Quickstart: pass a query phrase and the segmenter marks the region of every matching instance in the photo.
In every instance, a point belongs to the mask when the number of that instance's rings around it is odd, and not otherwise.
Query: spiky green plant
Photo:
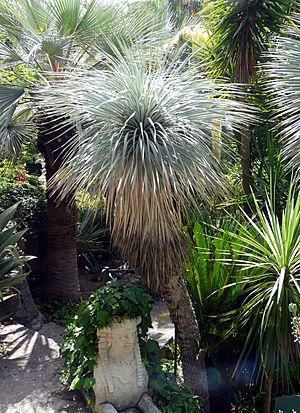
[[[193,226],[189,251],[189,258],[186,273],[186,281],[191,296],[201,332],[201,336],[206,346],[208,343],[208,338],[209,334],[215,334],[219,336],[220,340],[225,337],[226,331],[221,331],[222,327],[219,322],[222,314],[232,310],[236,307],[239,300],[240,294],[243,288],[243,284],[237,284],[227,289],[228,284],[235,283],[239,278],[239,272],[238,268],[235,264],[235,259],[241,258],[230,249],[230,244],[232,239],[228,232],[233,232],[239,235],[239,229],[237,223],[230,218],[225,217],[215,220],[208,216],[206,216],[203,222],[196,221]],[[222,260],[224,257],[224,250],[227,250],[232,260],[232,265],[226,265]]]
[[[255,72],[257,62],[261,59],[262,53],[268,49],[268,44],[274,35],[281,31],[282,24],[286,23],[289,19],[289,13],[296,5],[295,0],[235,0],[231,1],[225,0],[212,0],[207,2],[207,7],[202,11],[205,17],[204,22],[210,30],[211,35],[214,40],[214,53],[215,58],[211,63],[211,69],[214,75],[227,75],[236,81],[243,83],[249,83]]]
[[[228,76],[232,81],[247,84],[253,83],[256,77],[256,65],[262,58],[262,53],[267,50],[268,44],[273,37],[280,32],[282,25],[288,21],[291,9],[298,3],[293,0],[213,0],[207,2],[207,6],[203,11],[204,17],[203,21],[207,26],[211,35],[211,48],[210,61],[207,67],[213,77]],[[251,175],[251,144],[249,131],[246,127],[240,137],[241,144],[240,148],[241,154],[242,180],[245,194],[250,195],[252,182]]]
[[[25,256],[20,254],[17,248],[17,244],[20,240],[26,231],[27,230],[20,231],[16,231],[16,226],[11,223],[11,221],[19,204],[17,204],[5,210],[0,215],[0,302],[3,298],[3,293],[12,287],[20,283],[25,279],[27,274],[21,273],[23,272],[13,274],[13,272],[22,268],[24,264],[33,257]]]
[[[279,36],[274,44],[270,49],[267,55],[269,62],[263,66],[268,80],[267,85],[268,91],[272,97],[269,102],[274,114],[274,121],[278,124],[279,134],[283,141],[284,146],[283,155],[287,161],[288,168],[299,171],[300,163],[300,150],[299,139],[300,117],[299,98],[300,100],[300,70],[299,66],[300,60],[300,17],[294,18],[294,24],[286,28],[287,36]]]
[[[264,411],[268,411],[270,401],[273,378],[281,381],[284,387],[291,383],[290,370],[291,365],[297,370],[300,353],[298,347],[294,345],[291,335],[291,315],[289,311],[290,303],[300,304],[300,194],[291,188],[285,207],[280,216],[276,212],[273,201],[269,199],[264,208],[254,196],[256,217],[252,218],[244,213],[247,223],[237,222],[239,233],[233,232],[228,232],[232,239],[231,246],[235,254],[242,255],[242,258],[236,259],[234,264],[239,265],[241,278],[237,283],[244,283],[243,294],[244,300],[240,308],[235,312],[234,321],[237,329],[245,329],[248,333],[240,359],[240,368],[253,350],[256,354],[256,362],[255,366],[257,379],[262,378],[266,385],[267,394]],[[231,259],[224,259],[225,262],[231,263]]]
[[[212,194],[223,192],[225,186],[211,148],[212,144],[211,131],[217,125],[232,123],[234,128],[240,128],[240,122],[250,122],[252,110],[237,102],[222,98],[223,88],[203,79],[198,70],[185,61],[181,63],[151,48],[146,54],[141,51],[127,52],[116,60],[110,60],[110,71],[83,71],[68,77],[69,82],[59,79],[43,91],[40,99],[41,109],[47,111],[51,117],[65,120],[64,127],[77,127],[77,132],[65,147],[64,163],[52,181],[58,195],[64,199],[77,188],[87,191],[96,197],[103,193],[106,199],[106,208],[111,229],[113,242],[134,267],[140,267],[144,277],[152,290],[163,292],[168,304],[171,316],[179,331],[181,355],[185,380],[200,397],[202,409],[207,413],[208,399],[203,362],[198,356],[197,343],[199,332],[184,284],[179,277],[186,254],[186,240],[181,228],[185,207],[199,196],[206,199]]]

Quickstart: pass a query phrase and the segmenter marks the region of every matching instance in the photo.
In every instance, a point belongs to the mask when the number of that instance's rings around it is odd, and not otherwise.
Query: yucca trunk
[[[47,232],[46,255],[46,261],[44,289],[44,296],[48,299],[56,297],[72,300],[79,300],[81,295],[80,291],[77,260],[76,235],[76,215],[74,207],[69,205],[68,200],[56,200],[48,186],[49,181],[58,169],[62,160],[62,149],[67,141],[70,137],[71,131],[62,134],[62,130],[55,131],[55,126],[49,120],[40,127],[38,141],[38,148],[45,158],[47,186]]]
[[[251,185],[252,181],[251,168],[251,149],[250,132],[249,128],[245,128],[244,132],[241,135],[241,151],[240,149],[241,156],[242,178],[242,184],[244,192],[247,195],[251,194]]]
[[[271,410],[272,396],[273,381],[274,375],[274,361],[270,357],[267,363],[266,369],[263,381],[263,390],[264,394],[263,401],[263,408],[262,413],[270,413]]]
[[[237,53],[238,58],[237,61],[237,65],[235,73],[235,80],[240,83],[246,85],[250,83],[253,76],[255,72],[256,61],[254,51],[254,46],[252,34],[250,28],[247,28],[245,35],[245,40],[244,45],[240,44],[239,49]],[[251,173],[251,152],[250,129],[249,127],[245,127],[245,128],[241,135],[241,145],[240,154],[241,158],[242,178],[242,183],[244,191],[246,195],[250,195],[251,193],[252,174]]]
[[[208,386],[205,363],[205,353],[199,349],[200,336],[198,324],[186,286],[182,278],[178,276],[174,276],[168,281],[164,291],[164,297],[168,307],[171,318],[177,330],[178,340],[185,384],[190,387],[194,394],[198,396],[202,413],[210,413]]]

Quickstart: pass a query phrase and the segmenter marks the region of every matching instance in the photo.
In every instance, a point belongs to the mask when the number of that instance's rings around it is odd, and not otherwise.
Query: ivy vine
[[[65,335],[61,353],[65,361],[61,378],[65,382],[70,382],[69,390],[80,389],[89,390],[95,382],[92,376],[94,366],[96,362],[97,350],[97,329],[102,328],[112,322],[113,318],[118,317],[125,319],[131,319],[140,316],[141,322],[138,327],[139,336],[140,338],[146,335],[148,329],[151,325],[150,313],[153,301],[150,295],[145,292],[142,288],[134,284],[123,284],[117,281],[113,281],[108,283],[103,287],[96,291],[91,297],[89,302],[84,303],[79,307],[78,311],[73,320],[67,327],[67,331]]]
[[[79,308],[72,322],[68,325],[61,350],[61,354],[65,361],[61,376],[63,383],[69,383],[69,390],[82,389],[88,392],[95,383],[93,376],[93,371],[96,361],[98,347],[97,338],[97,329],[102,328],[112,322],[113,318],[131,319],[140,316],[141,321],[138,327],[138,333],[141,350],[141,354],[149,375],[149,392],[157,406],[165,413],[199,413],[199,403],[186,386],[178,384],[173,374],[165,369],[164,365],[159,359],[159,348],[157,342],[147,339],[147,330],[151,325],[150,313],[153,305],[153,298],[136,284],[127,284],[115,280],[108,283],[93,294],[88,302],[84,302]]]

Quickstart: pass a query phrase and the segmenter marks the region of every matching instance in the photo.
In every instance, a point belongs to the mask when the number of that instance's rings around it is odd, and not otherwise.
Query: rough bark
[[[205,364],[205,355],[204,351],[200,351],[198,344],[200,340],[198,324],[193,309],[185,284],[181,277],[174,276],[170,279],[165,288],[164,295],[170,314],[170,316],[177,329],[178,339],[185,383],[190,387],[194,394],[198,396],[202,413],[209,413],[210,410],[207,378]]]
[[[241,135],[241,156],[242,178],[242,183],[245,195],[246,194],[247,195],[251,194],[251,184],[252,180],[251,171],[251,153],[250,132],[248,127],[247,129],[245,129]]]
[[[39,311],[32,297],[29,287],[28,283],[26,280],[16,286],[16,288],[20,294],[20,305],[17,311],[14,315],[14,319],[25,326],[33,329],[38,330],[42,327],[43,323],[43,316]]]
[[[78,272],[77,261],[77,252],[75,239],[76,235],[76,217],[73,209],[69,208],[66,202],[62,201],[58,205],[52,197],[48,197],[47,206],[47,247],[45,283],[45,298],[61,297],[72,300],[78,300],[80,297],[80,292]]]
[[[263,401],[263,413],[270,413],[271,409],[272,395],[273,375],[271,372],[264,380],[264,393],[265,393]]]
[[[46,166],[47,192],[47,240],[46,253],[45,284],[44,294],[46,299],[57,297],[73,300],[80,300],[80,291],[77,261],[76,234],[76,216],[74,207],[70,206],[68,200],[59,200],[55,199],[48,186],[48,182],[58,170],[62,162],[62,151],[66,142],[71,138],[73,131],[67,130],[64,134],[62,128],[58,129],[49,119],[41,124],[39,129],[38,144],[38,148],[44,157]]]
[[[237,62],[234,76],[236,81],[244,85],[249,85],[255,73],[256,61],[254,50],[254,46],[253,37],[250,27],[247,27],[245,31],[244,35],[246,39],[246,48],[239,46],[236,53],[237,57]],[[242,183],[244,191],[246,195],[250,195],[251,193],[252,174],[251,173],[251,151],[250,128],[246,126],[241,135],[241,147],[240,152],[241,156],[242,178]]]

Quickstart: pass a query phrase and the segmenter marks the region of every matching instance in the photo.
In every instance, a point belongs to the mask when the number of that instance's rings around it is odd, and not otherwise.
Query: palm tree
[[[229,286],[243,285],[243,304],[234,314],[235,332],[242,328],[247,330],[247,336],[243,350],[240,357],[240,368],[242,369],[252,350],[256,353],[256,368],[257,380],[261,379],[264,384],[265,395],[263,413],[269,413],[272,395],[272,385],[274,379],[280,380],[284,387],[288,387],[291,383],[290,370],[292,364],[299,378],[299,346],[295,345],[292,338],[292,315],[289,310],[289,305],[293,303],[299,306],[300,300],[300,196],[292,186],[285,206],[280,217],[275,209],[274,202],[268,199],[264,211],[254,196],[256,217],[252,218],[245,213],[246,223],[235,220],[240,231],[231,232],[223,230],[231,237],[231,251],[243,258],[236,258],[234,263],[240,267],[240,279]],[[231,259],[224,258],[223,262],[232,263]]]
[[[208,412],[209,406],[203,354],[198,349],[199,330],[181,274],[182,266],[186,259],[187,245],[185,236],[181,228],[186,207],[200,197],[207,200],[212,194],[224,193],[224,182],[212,151],[211,132],[215,125],[231,124],[237,130],[251,118],[251,111],[240,103],[219,97],[225,92],[221,87],[201,77],[198,69],[184,61],[180,63],[159,51],[151,49],[146,52],[128,51],[117,60],[110,60],[110,71],[83,71],[67,77],[69,81],[60,78],[42,91],[41,103],[50,116],[65,119],[64,128],[77,126],[77,132],[66,146],[66,156],[60,169],[52,180],[54,192],[65,199],[77,189],[87,191],[96,197],[104,193],[113,242],[132,265],[141,269],[144,279],[152,290],[164,295],[173,321],[177,327],[185,380],[200,397],[202,412]]]
[[[270,1],[260,0],[212,0],[206,2],[207,7],[202,11],[205,16],[204,22],[207,26],[211,35],[213,48],[212,55],[214,58],[209,67],[213,77],[224,76],[228,76],[232,81],[248,85],[255,81],[257,63],[261,61],[263,52],[265,52],[272,37],[280,32],[282,24],[288,21],[290,12],[296,3],[294,0],[274,0]],[[240,148],[243,188],[246,195],[251,194],[251,146],[249,129],[245,129],[241,135]]]
[[[97,0],[2,0],[0,6],[0,58],[6,70],[20,65],[32,72],[32,81],[24,87],[20,78],[15,86],[0,85],[0,146],[2,151],[18,153],[23,143],[36,139],[37,145],[45,160],[47,181],[56,173],[61,163],[63,147],[74,134],[74,130],[62,128],[58,131],[53,129],[54,123],[41,112],[34,95],[41,86],[51,83],[54,75],[76,70],[84,66],[92,67],[104,64],[102,51],[113,52],[111,44],[117,48],[125,44],[129,46],[135,43],[141,44],[161,35],[166,19],[166,14],[160,14],[150,5],[133,5],[129,8],[103,5]],[[45,293],[48,298],[56,296],[77,300],[80,296],[75,237],[76,219],[74,209],[69,207],[66,199],[57,202],[47,189],[48,222],[46,276],[46,284]],[[108,36],[111,42],[109,48],[107,42]]]

